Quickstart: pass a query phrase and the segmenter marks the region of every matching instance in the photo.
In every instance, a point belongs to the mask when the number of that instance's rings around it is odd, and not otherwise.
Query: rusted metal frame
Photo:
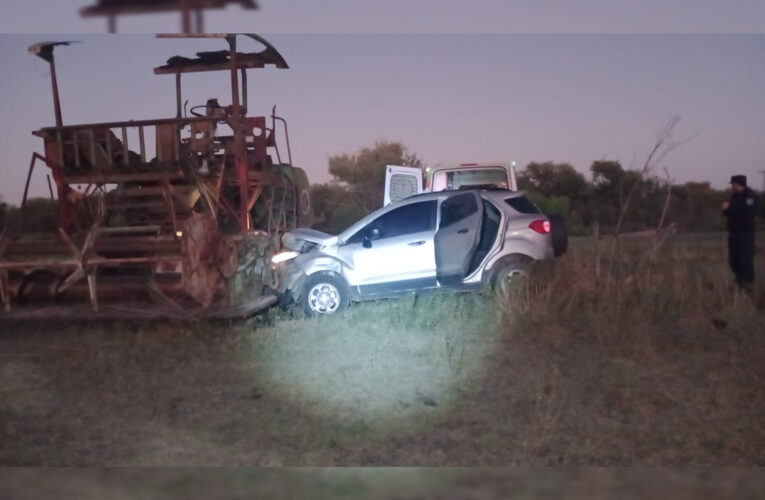
[[[230,62],[222,62],[218,63],[188,63],[184,65],[172,66],[173,67],[162,66],[154,69],[155,74],[160,75],[167,74],[224,71],[230,70],[231,66]],[[267,64],[271,65],[271,62],[267,63],[259,59],[253,57],[248,60],[239,60],[237,63],[237,69],[263,69]],[[245,55],[250,56],[253,54],[240,54],[238,55]]]
[[[250,195],[249,201],[248,202],[248,212],[251,211],[264,189],[262,185],[258,185]]]
[[[281,200],[278,219],[277,232],[281,229],[282,221],[284,221],[284,228],[286,232],[286,225],[287,227],[286,220],[285,208],[286,200],[286,184],[282,177],[281,196]]]
[[[176,79],[175,83],[176,87],[176,105],[177,109],[176,116],[178,118],[182,118],[182,96],[181,77],[181,73],[176,73]]]
[[[150,126],[174,123],[186,125],[195,122],[211,121],[209,117],[194,117],[170,118],[140,120],[133,120],[113,122],[93,123],[69,125],[58,127],[44,127],[32,133],[35,135],[40,136],[45,133],[54,133],[60,131],[64,132],[69,131],[86,130],[94,128],[110,128],[131,127]]]
[[[148,232],[159,233],[161,227],[157,225],[151,225],[147,226],[137,226],[115,227],[99,227],[99,233],[108,234],[124,234],[137,233]]]
[[[59,164],[63,165],[64,163],[64,146],[62,134],[61,130],[58,130],[56,135],[56,139],[58,147],[59,160]]]
[[[162,12],[177,12],[180,7],[184,4],[189,8],[204,10],[211,9],[221,9],[232,3],[239,4],[243,9],[252,10],[259,10],[258,2],[254,0],[195,0],[189,2],[183,1],[167,2],[169,1],[144,2],[124,2],[108,5],[98,4],[80,9],[80,14],[84,17],[94,17],[127,15]]]
[[[30,270],[42,268],[51,269],[78,269],[79,263],[71,260],[51,259],[40,259],[42,260],[26,261],[8,261],[0,262],[0,271],[19,270]]]
[[[160,145],[160,126],[156,124],[155,129],[155,139],[156,157],[157,161],[161,164],[164,162],[164,158],[163,149]]]
[[[190,12],[188,7],[187,2],[184,1],[181,5],[181,33],[191,33],[191,25]]]
[[[183,174],[180,170],[167,173],[149,172],[132,174],[114,173],[109,173],[97,172],[91,175],[83,176],[72,176],[67,178],[68,184],[110,184],[122,182],[149,182],[153,181],[160,182],[167,174],[172,178],[183,179]]]
[[[176,216],[174,203],[173,198],[173,189],[169,182],[169,179],[165,178],[162,182],[162,192],[166,207],[170,216],[172,226],[173,230],[173,234],[176,235],[178,231],[177,220]]]
[[[127,132],[127,128],[123,126],[121,129],[122,134],[123,152],[123,162],[125,166],[129,166],[129,152]]]
[[[266,202],[268,211],[268,218],[267,233],[270,234],[272,233],[273,217],[273,208],[276,189],[272,184],[270,187],[271,191],[270,195],[270,199]]]
[[[203,33],[204,31],[204,27],[203,10],[200,8],[196,8],[195,13],[196,21],[196,25],[195,32],[198,33]]]
[[[219,195],[218,201],[220,205],[226,209],[234,218],[237,222],[240,227],[240,229],[244,227],[244,223],[240,218],[238,211],[231,205],[225,197]]]
[[[177,123],[174,123],[172,128],[173,142],[173,159],[175,163],[180,162],[180,151],[181,147],[180,140],[180,129]]]
[[[276,115],[276,106],[274,106],[272,110],[272,124],[274,136],[275,149],[280,163],[281,163],[281,159],[279,153],[276,129],[276,121],[279,121],[283,124],[285,133],[285,137],[288,155],[288,161],[291,166],[292,164],[292,159],[288,128],[287,121],[283,118]]]
[[[21,206],[22,216],[25,208],[28,196],[28,192],[35,164],[38,159],[42,160],[47,163],[48,163],[45,157],[35,152],[32,156],[25,185]]]
[[[241,91],[242,95],[242,113],[246,116],[248,109],[248,91],[247,72],[245,68],[240,68],[241,79],[242,83],[241,87],[242,87]]]
[[[92,128],[88,130],[89,140],[90,153],[92,165],[91,165],[94,170],[99,170],[99,166],[98,168],[96,158],[95,135],[95,129]],[[63,166],[63,160],[62,163]]]
[[[140,154],[142,163],[146,163],[145,137],[144,136],[144,126],[142,125],[138,127],[139,134],[140,150]]]
[[[4,269],[0,269],[0,298],[3,304],[3,308],[5,312],[11,312],[10,289],[9,278],[8,271]]]
[[[94,312],[98,312],[99,310],[98,300],[97,285],[97,266],[94,266],[91,270],[87,275],[87,279],[91,306]]]
[[[75,159],[75,166],[79,168],[81,165],[81,160],[78,141],[78,135],[76,132],[72,134],[73,138],[73,143]],[[62,152],[61,162],[63,165],[63,154]]]
[[[55,64],[55,59],[52,51],[51,51],[49,63],[51,76],[52,89],[53,93],[54,107],[56,122],[57,127],[62,127],[63,125],[61,107],[60,99],[57,80]]]
[[[57,228],[56,234],[63,245],[69,250],[73,257],[72,263],[76,263],[76,268],[61,284],[58,288],[57,293],[62,292],[87,275],[83,267],[83,258],[82,254],[65,231],[61,228]]]
[[[230,49],[230,67],[232,98],[232,114],[231,123],[234,134],[234,145],[235,165],[237,177],[239,184],[239,196],[240,214],[239,218],[242,223],[241,232],[247,232],[250,228],[250,215],[247,209],[247,205],[249,186],[248,173],[246,155],[246,146],[243,135],[242,124],[242,116],[240,100],[239,75],[237,69],[237,49],[236,35],[227,37]]]
[[[158,263],[169,262],[176,262],[183,257],[179,255],[175,256],[155,256],[110,258],[97,256],[88,259],[88,264],[92,266],[105,267],[117,267],[125,265],[136,264]]]
[[[98,302],[97,283],[98,265],[91,265],[86,260],[99,235],[99,229],[105,217],[106,212],[105,201],[103,195],[99,197],[98,206],[97,217],[89,232],[83,245],[81,253],[83,261],[82,267],[87,274],[88,288],[92,308],[96,313],[99,309]]]
[[[47,184],[49,189],[49,193],[50,199],[51,201],[55,201],[52,186],[50,175],[46,175]]]
[[[111,131],[107,127],[104,131],[104,135],[106,143],[106,147],[107,165],[112,168],[113,165],[113,155],[111,137]]]

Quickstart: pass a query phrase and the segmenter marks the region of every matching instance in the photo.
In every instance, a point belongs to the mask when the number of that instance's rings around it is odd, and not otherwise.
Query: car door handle
[[[408,243],[409,246],[420,246],[426,243],[425,242],[424,240],[419,240],[421,241],[417,241]]]
[[[466,234],[470,231],[469,230],[468,228],[464,228],[459,230],[458,230],[457,234]]]

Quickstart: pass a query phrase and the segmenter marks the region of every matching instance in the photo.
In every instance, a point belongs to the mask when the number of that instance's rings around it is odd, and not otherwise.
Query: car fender
[[[551,244],[541,245],[539,241],[529,241],[528,239],[520,237],[511,237],[506,239],[503,244],[503,248],[488,261],[486,266],[484,272],[488,271],[500,260],[506,257],[519,254],[524,255],[534,260],[542,260],[554,257]]]
[[[295,265],[300,268],[305,275],[309,276],[319,272],[330,272],[338,274],[347,279],[345,271],[348,267],[348,264],[338,257],[334,255],[329,255],[323,252],[311,252],[297,257],[295,260]]]

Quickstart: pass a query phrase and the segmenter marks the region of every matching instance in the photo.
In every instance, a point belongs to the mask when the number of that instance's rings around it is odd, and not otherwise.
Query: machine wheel
[[[335,274],[327,273],[319,273],[308,277],[305,282],[301,296],[301,304],[306,315],[310,317],[322,315],[329,315],[334,314],[348,306],[349,302],[349,288],[343,279]]]

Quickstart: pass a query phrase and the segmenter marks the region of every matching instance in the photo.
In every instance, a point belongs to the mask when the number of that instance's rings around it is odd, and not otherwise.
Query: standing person
[[[755,226],[755,216],[757,212],[757,195],[747,187],[747,178],[743,175],[733,175],[731,179],[732,194],[729,201],[722,203],[723,214],[727,217],[727,227],[729,234],[728,244],[729,254],[729,263],[738,284],[744,288],[749,289],[754,281]]]

